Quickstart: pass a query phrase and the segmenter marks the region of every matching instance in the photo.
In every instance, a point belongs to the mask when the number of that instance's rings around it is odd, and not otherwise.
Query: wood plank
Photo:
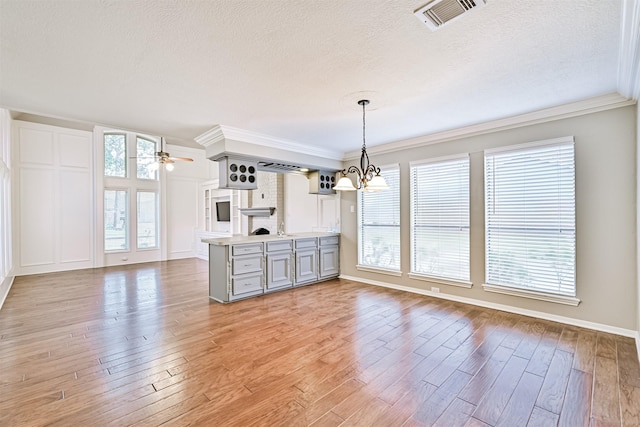
[[[527,427],[554,427],[558,425],[559,417],[557,414],[547,411],[538,407],[534,407],[534,408],[527,424]]]
[[[524,373],[528,360],[516,356],[512,356],[507,363],[491,388],[478,405],[472,417],[491,425],[495,425],[507,404],[523,373]]]
[[[570,375],[565,398],[558,425],[558,427],[578,427],[582,426],[586,427],[590,425],[591,404],[593,375],[577,369],[572,369]]]
[[[513,354],[513,350],[508,348],[499,347],[482,367],[465,388],[464,388],[459,395],[460,398],[477,406],[489,390],[502,371],[507,362]]]
[[[636,387],[625,383],[621,383],[620,388],[621,420],[623,426],[640,426],[640,387]]]
[[[469,403],[461,399],[455,399],[436,421],[433,425],[437,427],[462,427],[467,423],[475,409],[475,405]]]
[[[593,373],[595,361],[596,343],[597,336],[595,332],[583,330],[579,331],[576,345],[576,349],[574,357],[574,363],[573,368],[578,369],[584,372]]]
[[[596,356],[596,362],[593,395],[592,417],[601,421],[612,423],[620,423],[620,410],[618,386],[617,367],[615,360],[604,357]]]
[[[597,344],[596,357],[603,357],[612,359],[616,359],[616,341],[615,336],[602,332],[597,332]]]
[[[524,425],[526,424],[533,410],[537,396],[542,386],[543,379],[537,375],[525,372],[521,378],[499,419],[496,426],[505,427]]]
[[[544,382],[536,403],[538,407],[553,413],[560,414],[562,407],[571,369],[573,362],[573,354],[560,350],[556,350],[548,370],[547,374],[544,378]]]

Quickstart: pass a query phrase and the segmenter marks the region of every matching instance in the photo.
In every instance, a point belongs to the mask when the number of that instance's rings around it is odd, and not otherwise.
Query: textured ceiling
[[[211,0],[207,1],[93,0],[0,0],[0,105],[10,110],[130,129],[168,137],[170,143],[184,143],[218,124],[270,135],[342,153],[361,146],[361,111],[356,103],[363,91],[372,102],[367,118],[367,144],[371,146],[536,110],[616,91],[621,11],[621,0],[490,0],[483,8],[433,33],[411,13],[428,0]]]

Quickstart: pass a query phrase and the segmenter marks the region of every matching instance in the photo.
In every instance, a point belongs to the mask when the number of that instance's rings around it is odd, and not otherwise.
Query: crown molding
[[[303,153],[333,160],[342,160],[342,154],[315,147],[311,147],[297,142],[259,133],[223,125],[217,125],[201,135],[197,136],[194,140],[205,148],[215,143],[226,139],[245,142],[266,147]]]
[[[621,35],[621,40],[619,53],[618,74],[618,91],[623,95],[637,101],[640,97],[640,1],[634,0],[622,0]]]
[[[216,143],[224,140],[224,136],[221,125],[215,125],[213,128],[194,138],[195,142],[201,145],[205,148]]]
[[[466,137],[471,137],[511,129],[543,123],[582,115],[636,104],[635,100],[623,96],[617,93],[612,93],[588,99],[514,116],[459,128],[388,143],[367,148],[368,154],[383,154],[416,147],[441,143],[459,139]],[[360,157],[360,150],[345,153],[343,160],[352,160]]]

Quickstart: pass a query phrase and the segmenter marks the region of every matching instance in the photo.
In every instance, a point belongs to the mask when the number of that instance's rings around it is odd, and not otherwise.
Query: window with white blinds
[[[400,271],[400,183],[398,166],[382,168],[381,173],[390,189],[378,192],[372,192],[358,191],[359,266],[369,267]]]
[[[411,273],[465,282],[470,281],[469,208],[469,155],[436,159],[425,162],[411,163],[411,251]]]
[[[575,297],[575,162],[573,137],[546,141],[485,151],[485,184],[486,280],[487,284],[521,289],[529,291]]]

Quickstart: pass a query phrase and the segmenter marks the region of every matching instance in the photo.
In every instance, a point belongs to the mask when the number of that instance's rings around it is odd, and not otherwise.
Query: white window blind
[[[400,189],[399,168],[396,166],[383,168],[381,173],[390,189],[377,192],[368,192],[358,191],[359,213],[359,265],[392,270],[400,270]]]
[[[469,156],[465,155],[452,158],[436,159],[428,162],[411,165],[411,217],[412,257],[411,272],[436,277],[460,281],[470,281],[469,242]]]
[[[490,284],[541,292],[575,297],[575,166],[573,137],[553,140],[485,152],[486,266],[486,282]]]

